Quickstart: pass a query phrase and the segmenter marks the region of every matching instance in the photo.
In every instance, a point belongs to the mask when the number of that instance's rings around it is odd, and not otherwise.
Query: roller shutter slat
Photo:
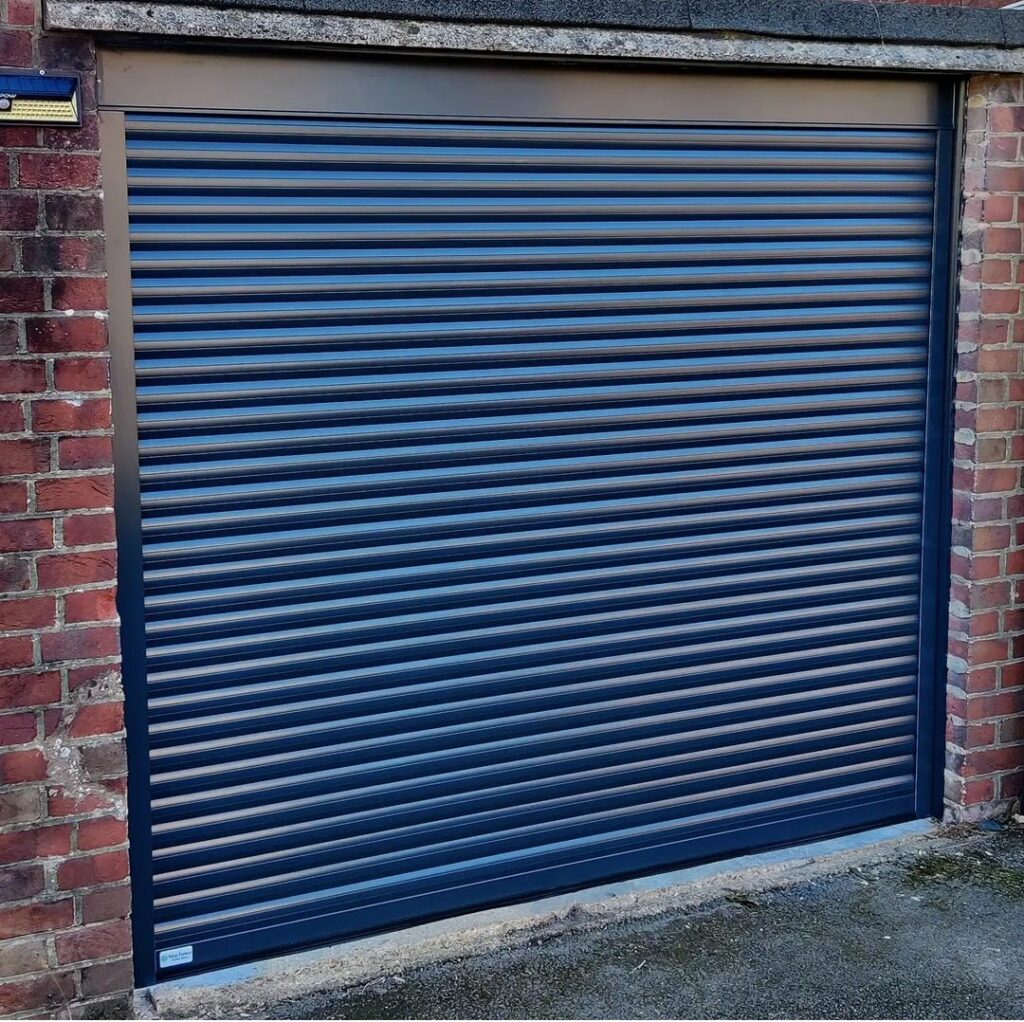
[[[429,916],[423,904],[469,907],[770,842],[769,832],[814,836],[914,813],[922,511],[936,141],[934,130],[356,120],[132,114],[126,117],[135,328],[157,949],[192,945],[204,966],[283,949],[297,930],[315,942]]]

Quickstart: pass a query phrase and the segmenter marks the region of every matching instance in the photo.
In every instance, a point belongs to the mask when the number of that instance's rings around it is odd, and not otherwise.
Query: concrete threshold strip
[[[480,911],[358,940],[162,983],[136,992],[134,1008],[136,1018],[185,1017],[202,1018],[204,1006],[212,1002],[277,1001],[326,990],[340,992],[410,970],[519,946],[537,939],[675,911],[699,908],[728,896],[778,889],[890,858],[942,840],[942,832],[933,821],[919,820],[786,848],[753,854],[490,910]]]

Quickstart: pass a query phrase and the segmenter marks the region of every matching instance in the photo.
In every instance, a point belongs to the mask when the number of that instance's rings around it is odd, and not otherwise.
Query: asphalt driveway
[[[330,987],[274,998],[264,987],[257,999],[247,998],[243,985],[226,999],[212,998],[201,1008],[206,1017],[256,1017],[273,1019],[676,1018],[1019,1018],[1024,1016],[1024,830],[1012,828],[996,833],[960,833],[892,854],[878,862],[854,865],[779,889],[727,891],[708,904],[546,936],[542,933],[510,947],[447,962],[415,967],[350,988]]]

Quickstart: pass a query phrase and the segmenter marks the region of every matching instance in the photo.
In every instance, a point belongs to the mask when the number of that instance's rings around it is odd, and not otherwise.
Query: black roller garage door
[[[475,98],[488,65],[466,69],[466,90],[438,88],[425,64],[421,105],[387,93],[389,65],[366,65],[375,87],[303,111],[133,108],[107,116],[107,137],[123,131],[122,182],[109,181],[110,203],[128,213],[132,303],[119,398],[122,597],[132,717],[136,906],[141,972],[165,976],[664,867],[928,814],[934,800],[934,646],[945,399],[945,197],[949,143],[939,88],[920,82],[831,82],[834,112],[792,101],[793,80],[746,79],[730,93],[731,117],[702,108],[717,80],[692,76],[648,113],[621,109],[651,84],[645,74],[502,68],[531,100]]]

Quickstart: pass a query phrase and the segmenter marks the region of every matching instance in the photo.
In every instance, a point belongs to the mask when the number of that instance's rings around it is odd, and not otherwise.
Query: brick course
[[[0,64],[82,71],[85,124],[82,129],[0,126],[0,351],[4,359],[0,392],[0,747],[0,1014],[30,1013],[124,1015],[126,992],[132,987],[122,705],[113,581],[115,570],[108,354],[93,43],[82,37],[55,39],[40,30],[38,4],[24,0],[0,0]]]
[[[1024,792],[1024,608],[1024,493],[1021,488],[1024,447],[1020,430],[1024,427],[1024,324],[1020,282],[1024,279],[1020,196],[1024,189],[1024,78],[991,76],[971,79],[968,96],[955,405],[955,434],[946,775],[945,793],[950,816],[973,818],[1003,809]]]

